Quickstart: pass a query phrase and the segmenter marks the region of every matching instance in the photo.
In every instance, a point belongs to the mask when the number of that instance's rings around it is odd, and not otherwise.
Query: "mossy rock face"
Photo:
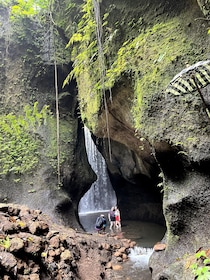
[[[169,141],[175,146],[188,154],[196,160],[200,157],[193,147],[197,146],[203,152],[206,141],[205,131],[208,118],[200,110],[202,106],[201,101],[196,93],[189,93],[182,96],[165,95],[166,88],[174,76],[186,67],[199,61],[208,59],[208,50],[210,42],[210,37],[207,32],[209,23],[205,19],[196,1],[151,1],[147,3],[136,1],[108,1],[100,3],[102,23],[104,23],[102,37],[100,42],[103,48],[103,54],[97,47],[97,38],[95,34],[96,22],[92,1],[86,1],[89,10],[83,10],[82,15],[91,20],[92,24],[87,29],[83,21],[79,21],[80,25],[77,31],[81,36],[79,40],[74,42],[75,46],[72,58],[76,60],[74,74],[78,82],[79,98],[79,103],[82,119],[93,132],[100,137],[107,137],[108,132],[115,139],[119,138],[108,122],[112,122],[112,117],[109,113],[117,110],[120,117],[120,109],[129,115],[129,126],[134,128],[138,135],[142,136],[152,142]],[[123,83],[123,79],[127,79],[129,94],[129,114],[126,106],[120,108],[115,102],[115,96],[122,94],[115,89]],[[198,140],[199,131],[203,132],[203,141]],[[109,114],[103,113],[106,106]],[[108,127],[103,130],[104,136],[100,127]],[[181,118],[179,112],[185,112]],[[124,136],[120,142],[125,142]],[[113,102],[111,101],[113,92]]]
[[[168,231],[165,237],[167,248],[166,252],[159,252],[154,258],[151,266],[154,270],[154,279],[177,277],[182,280],[183,262],[176,264],[176,260],[187,252],[192,252],[196,246],[208,243],[206,231],[203,224],[208,224],[209,206],[205,215],[203,205],[209,205],[208,198],[208,192],[209,179],[207,174],[209,166],[209,121],[198,94],[193,92],[178,96],[171,94],[166,94],[166,88],[173,77],[186,67],[199,61],[209,59],[210,37],[208,33],[208,22],[196,1],[104,1],[100,3],[102,19],[105,14],[102,39],[103,53],[97,50],[97,38],[94,33],[95,29],[90,30],[80,28],[76,31],[82,36],[75,44],[74,55],[76,69],[74,73],[78,83],[79,96],[82,119],[93,132],[97,136],[102,139],[111,137],[112,163],[107,152],[108,140],[101,149],[107,161],[114,182],[119,172],[123,182],[143,174],[149,178],[156,167],[163,179],[163,208]],[[127,168],[123,175],[123,160],[128,163],[129,159],[133,160],[134,170]],[[126,151],[123,155],[130,153],[133,156],[122,160],[122,150]],[[116,186],[120,199],[125,198],[121,196],[122,187]],[[202,90],[207,98],[209,93],[209,86]],[[168,269],[164,270],[163,264],[173,269],[171,273]],[[93,9],[91,15],[95,28]],[[140,182],[136,180],[136,185],[141,188]],[[88,31],[88,40],[83,39]],[[178,252],[173,252],[176,247]]]
[[[20,17],[15,23],[9,19],[9,9],[0,7],[0,23],[2,27],[0,37],[0,56],[2,60],[0,75],[1,104],[0,115],[0,138],[1,146],[0,187],[1,191],[0,202],[15,202],[25,204],[33,208],[40,208],[59,222],[79,228],[78,217],[75,216],[77,205],[81,197],[91,184],[95,176],[88,163],[85,151],[83,132],[77,113],[77,93],[74,81],[64,88],[63,81],[71,68],[69,51],[64,48],[67,42],[65,36],[61,38],[58,29],[54,36],[54,46],[51,29],[48,21],[44,22],[33,18]],[[59,103],[59,124],[60,136],[58,145],[56,109],[55,80],[55,57],[58,82],[57,84]],[[58,146],[60,154],[60,185],[58,178]],[[44,107],[48,108],[45,116],[39,114]],[[26,105],[28,112],[23,112]]]
[[[83,14],[85,18],[92,22],[88,29],[84,20],[79,21],[79,27],[77,31],[77,39],[72,36],[72,42],[76,39],[74,52],[75,65],[74,74],[78,81],[79,96],[82,119],[94,132],[97,127],[97,116],[105,105],[103,99],[105,95],[114,85],[118,83],[122,75],[126,75],[132,81],[134,91],[132,110],[133,117],[136,129],[141,130],[144,128],[145,120],[145,112],[150,107],[152,100],[159,92],[164,91],[167,85],[176,73],[188,65],[200,60],[207,59],[206,49],[209,40],[206,28],[208,24],[195,19],[202,15],[196,2],[180,1],[172,2],[158,1],[146,3],[135,1],[128,2],[122,1],[107,2],[100,4],[101,10],[101,17],[103,24],[103,35],[100,39],[95,36],[95,29],[98,23],[95,17],[95,13],[91,1],[87,1],[84,7]],[[97,47],[97,41],[102,45],[103,53]],[[199,34],[196,33],[199,28]]]

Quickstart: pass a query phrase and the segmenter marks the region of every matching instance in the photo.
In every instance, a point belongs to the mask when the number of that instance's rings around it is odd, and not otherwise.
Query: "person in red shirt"
[[[118,207],[116,205],[115,207],[115,224],[117,229],[121,230],[121,222],[120,211]]]

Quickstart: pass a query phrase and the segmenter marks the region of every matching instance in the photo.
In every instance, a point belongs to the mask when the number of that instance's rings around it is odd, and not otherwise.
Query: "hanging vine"
[[[57,68],[56,53],[54,35],[54,22],[52,16],[52,12],[53,8],[54,0],[17,0],[14,5],[12,0],[5,1],[3,1],[5,6],[11,6],[10,19],[15,22],[24,18],[32,18],[38,20],[42,19],[43,14],[49,15],[50,21],[50,37],[52,41],[52,46],[53,51],[54,69],[54,75],[55,77],[54,82],[55,90],[56,110],[56,128],[57,150],[57,171],[58,185],[62,184],[61,183],[60,174],[60,142],[59,115],[58,92]],[[0,3],[2,3],[2,0],[0,0]],[[46,21],[46,17],[44,20]]]
[[[58,186],[62,185],[61,184],[61,180],[60,161],[60,125],[59,120],[60,122],[59,111],[59,106],[58,87],[58,76],[57,65],[56,52],[56,48],[54,34],[54,21],[52,15],[53,4],[53,0],[50,0],[49,6],[50,22],[50,33],[52,37],[52,42],[54,61],[54,83],[55,91],[56,109],[56,131],[57,149],[57,176]]]
[[[111,147],[109,125],[109,116],[106,92],[106,75],[107,69],[102,40],[103,32],[103,26],[105,24],[105,18],[101,19],[99,1],[95,0],[86,0],[82,7],[82,15],[78,25],[77,32],[73,34],[66,47],[71,49],[72,58],[74,62],[73,69],[64,81],[64,86],[74,77],[76,78],[79,90],[79,100],[80,104],[81,114],[83,121],[87,120],[88,127],[93,131],[95,130],[98,116],[99,109],[103,106],[105,111],[106,125],[106,132],[108,140],[108,150],[110,161],[111,159]],[[84,97],[80,94],[84,89],[87,95]],[[112,101],[112,96],[111,89],[109,89],[110,97],[110,101]],[[83,82],[85,80],[87,82],[85,86]]]

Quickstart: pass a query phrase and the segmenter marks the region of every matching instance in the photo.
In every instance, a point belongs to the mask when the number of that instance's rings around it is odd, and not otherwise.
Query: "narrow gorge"
[[[33,13],[26,6],[10,1],[0,1],[0,92],[0,150],[0,203],[10,203],[22,205],[43,211],[57,224],[83,231],[79,218],[78,208],[81,199],[98,178],[89,163],[85,147],[84,126],[90,130],[95,145],[104,158],[111,183],[124,220],[136,220],[156,223],[166,227],[166,234],[161,242],[166,245],[165,250],[153,252],[149,262],[152,280],[194,280],[195,276],[190,268],[191,264],[196,263],[195,253],[202,250],[208,254],[210,247],[209,229],[210,201],[210,143],[209,139],[210,127],[210,91],[210,0],[151,0],[147,1],[127,0],[82,0],[61,1],[46,1]]]

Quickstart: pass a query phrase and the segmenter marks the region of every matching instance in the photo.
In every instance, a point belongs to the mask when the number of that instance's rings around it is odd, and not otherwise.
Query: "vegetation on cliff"
[[[49,75],[50,64],[54,66],[55,59],[58,64],[65,63],[65,44],[60,40],[53,21],[51,11],[51,1],[46,0],[40,1],[41,0],[21,1],[14,3],[11,1],[0,1],[1,11],[1,16],[0,20],[2,27],[1,39],[5,44],[5,49],[3,48],[1,54],[2,60],[1,85],[2,95],[1,102],[2,106],[1,113],[1,175],[4,176],[11,174],[19,175],[33,171],[43,161],[43,157],[42,153],[44,153],[48,162],[53,168],[57,169],[57,139],[56,133],[57,129],[55,119],[53,115],[54,108],[50,105],[55,98],[49,85],[54,86],[54,77]],[[68,147],[69,153],[64,152],[69,144],[72,140],[72,134],[71,121],[66,117],[60,121],[60,132],[59,147],[60,159],[59,166],[61,166],[65,160],[69,159],[71,153]],[[46,92],[42,92],[42,97],[35,94],[40,91],[40,85],[36,84],[36,80],[45,78],[44,85]],[[12,55],[17,63],[11,62]],[[19,65],[18,70],[12,65]],[[12,82],[12,83],[6,87],[6,83]],[[50,78],[50,82],[46,80]]]
[[[168,15],[161,21],[157,18],[149,23],[146,12],[141,18],[131,5],[131,12],[125,12],[120,21],[116,14],[117,4],[103,4],[98,1],[87,0],[82,3],[75,1],[59,4],[55,1],[31,1],[26,2],[22,1],[12,6],[12,15],[18,23],[16,32],[20,45],[25,42],[28,33],[28,29],[21,29],[20,19],[31,17],[40,18],[45,25],[47,19],[51,22],[48,27],[50,32],[49,39],[56,38],[56,57],[61,63],[64,53],[70,52],[73,63],[73,68],[63,84],[67,84],[73,77],[77,79],[79,106],[82,120],[93,132],[96,130],[98,118],[102,110],[106,107],[105,100],[109,95],[111,103],[111,90],[120,80],[124,75],[131,83],[134,91],[131,96],[132,106],[133,125],[136,130],[149,134],[154,133],[154,125],[152,121],[146,122],[152,108],[151,104],[160,95],[164,95],[165,88],[174,75],[174,71],[180,67],[185,67],[185,63],[192,63],[202,57],[202,52],[199,53],[200,44],[196,45],[195,38],[188,36],[184,22],[184,11],[173,15]],[[63,31],[62,36],[70,38],[65,51],[58,48],[58,34],[61,35],[61,28]],[[29,43],[27,57],[22,57],[26,62],[36,56],[31,53],[32,49]],[[68,17],[70,21],[69,25],[63,17]],[[43,58],[41,54],[37,57],[37,61]],[[52,63],[54,56],[50,54]],[[45,17],[48,10],[50,15]],[[36,48],[40,47],[41,39],[39,43]],[[126,36],[122,31],[126,29]],[[31,38],[35,45],[36,40]],[[7,5],[13,2],[7,1]],[[178,139],[177,143],[182,141]]]
[[[189,37],[186,31],[182,17],[178,14],[167,18],[163,21],[159,22],[158,21],[147,24],[147,15],[139,19],[135,18],[135,11],[133,11],[133,18],[131,18],[125,13],[120,21],[124,22],[124,26],[120,25],[117,17],[113,19],[113,12],[116,8],[105,7],[107,8],[101,16],[101,27],[97,19],[99,10],[93,5],[95,1],[87,0],[83,4],[80,18],[77,27],[77,31],[71,37],[67,46],[72,48],[72,59],[74,62],[74,68],[67,78],[66,82],[74,76],[78,84],[81,115],[84,122],[94,131],[97,124],[97,120],[101,107],[103,107],[103,90],[109,92],[112,87],[125,75],[132,81],[134,93],[132,110],[135,128],[139,130],[144,128],[145,122],[145,113],[150,107],[151,100],[159,93],[164,91],[167,85],[173,77],[175,68],[182,64],[182,67],[185,68],[186,63],[192,63],[202,58],[202,54],[198,52],[200,47],[195,45],[194,38]],[[122,28],[126,30],[126,34],[132,33],[131,37],[124,38],[122,34]],[[97,31],[102,27],[101,36]],[[199,49],[195,55],[195,48]],[[104,68],[103,74],[100,68]],[[99,47],[102,43],[102,49]],[[125,19],[127,16],[127,23]],[[192,44],[194,48],[192,51]],[[101,63],[101,56],[103,60]]]
[[[15,116],[14,114],[10,113],[6,115],[0,115],[0,156],[1,164],[0,175],[7,175],[11,173],[17,174],[21,174],[25,172],[32,171],[34,167],[38,164],[39,160],[39,153],[41,142],[37,136],[36,132],[42,123],[46,121],[47,113],[47,106],[43,107],[43,109],[39,112],[37,108],[37,102],[32,109],[29,105],[24,107],[25,115],[21,115]]]

